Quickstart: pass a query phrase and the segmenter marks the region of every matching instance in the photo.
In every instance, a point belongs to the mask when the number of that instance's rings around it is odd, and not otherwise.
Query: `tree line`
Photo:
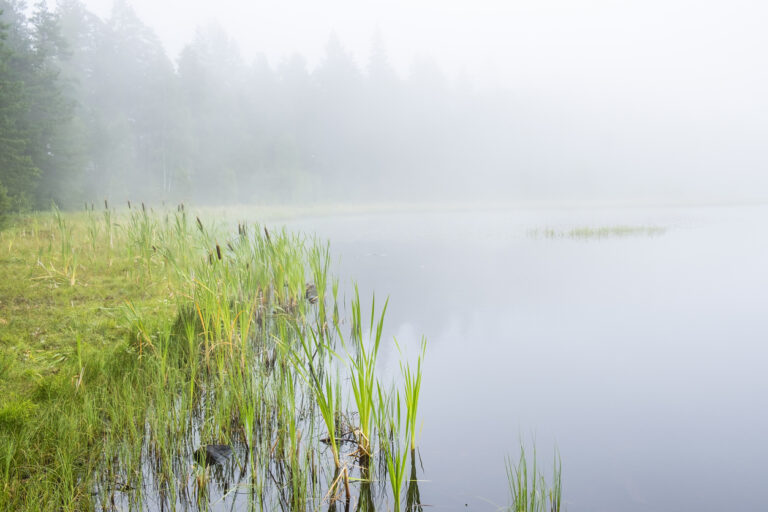
[[[21,0],[0,0],[0,211],[21,211],[58,205],[63,208],[101,199],[159,201],[191,200],[210,204],[291,201],[333,201],[398,198],[418,199],[442,193],[466,193],[469,186],[479,188],[487,177],[510,174],[506,158],[513,150],[508,97],[492,93],[478,93],[462,79],[450,80],[429,59],[416,60],[407,78],[399,77],[390,64],[381,37],[374,37],[368,62],[359,66],[334,35],[328,39],[324,60],[311,70],[301,55],[288,56],[273,66],[262,55],[247,63],[230,37],[214,24],[200,29],[175,60],[171,60],[157,36],[139,19],[126,0],[117,0],[107,20],[94,15],[78,0],[62,0],[52,9],[43,0],[30,7]]]

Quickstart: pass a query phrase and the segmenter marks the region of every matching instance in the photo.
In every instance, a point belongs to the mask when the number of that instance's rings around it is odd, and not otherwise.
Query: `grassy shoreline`
[[[299,235],[238,223],[221,214],[217,225],[188,213],[183,206],[155,212],[142,206],[117,212],[106,205],[103,210],[74,213],[46,212],[17,217],[0,235],[0,364],[0,510],[135,510],[231,508],[239,498],[252,510],[315,510],[327,507],[360,510],[422,510],[417,471],[417,417],[426,341],[415,364],[401,360],[399,377],[385,381],[376,368],[381,337],[387,301],[371,301],[371,311],[363,311],[357,292],[349,305],[338,302],[339,283],[329,273],[329,246]],[[537,508],[543,501],[544,478],[539,475],[532,490]],[[512,497],[510,509],[520,510],[520,491]]]
[[[145,508],[148,498],[174,507],[192,503],[205,510],[211,502],[229,499],[232,474],[239,473],[236,485],[254,509],[314,509],[322,503],[356,501],[377,494],[399,511],[404,472],[381,469],[401,467],[412,448],[417,399],[403,400],[399,382],[382,382],[375,374],[375,353],[365,346],[379,343],[384,311],[361,314],[359,298],[352,303],[353,318],[342,318],[336,296],[338,285],[328,274],[328,247],[291,234],[240,224],[235,234],[190,215],[182,208],[154,213],[142,207],[118,214],[109,208],[76,214],[44,213],[21,217],[0,233],[0,266],[7,277],[0,285],[0,508],[10,510],[88,510],[100,508]],[[201,448],[221,445],[234,452],[226,467],[230,477],[196,457]],[[352,395],[340,383],[350,377],[366,384]],[[367,418],[364,432],[352,421],[362,410]],[[409,382],[417,377],[405,366]]]
[[[133,346],[122,323],[122,305],[127,298],[151,312],[154,318],[174,313],[167,287],[161,282],[141,280],[133,256],[105,248],[106,238],[94,246],[86,238],[86,218],[81,214],[64,216],[74,226],[61,226],[51,214],[35,214],[16,219],[12,226],[0,232],[0,266],[5,277],[0,284],[0,341],[2,347],[2,366],[0,373],[0,508],[10,510],[87,509],[90,496],[87,474],[98,464],[99,440],[105,434],[101,417],[110,402],[119,400],[115,383],[130,378],[137,365]]]

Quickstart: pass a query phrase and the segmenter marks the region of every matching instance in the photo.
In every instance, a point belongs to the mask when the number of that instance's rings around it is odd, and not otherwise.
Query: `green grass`
[[[187,211],[185,207],[155,212],[144,206],[117,213],[106,204],[103,212],[36,214],[15,218],[0,235],[0,267],[7,278],[0,280],[0,510],[92,510],[103,507],[141,509],[146,500],[207,505],[245,494],[251,507],[263,510],[312,510],[343,495],[349,504],[356,483],[369,502],[371,474],[359,468],[362,456],[377,460],[372,466],[386,468],[390,493],[398,509],[405,474],[405,446],[414,446],[415,413],[421,379],[421,357],[414,372],[405,364],[405,390],[382,385],[375,369],[386,305],[377,317],[373,306],[365,340],[359,297],[354,299],[351,337],[343,336],[346,321],[340,313],[338,281],[328,275],[329,246],[299,235],[240,224],[236,233]],[[202,444],[233,445],[236,455],[227,469],[207,467],[196,462],[192,452]],[[308,282],[317,288],[317,301],[307,300]],[[354,385],[344,385],[346,375],[353,375]],[[237,493],[223,488],[235,481]]]
[[[426,345],[423,340],[415,365],[402,360],[398,377],[386,382],[377,370],[378,350],[387,342],[382,335],[388,300],[363,314],[357,286],[349,308],[339,302],[339,282],[328,273],[330,257],[328,244],[301,235],[240,223],[235,229],[189,212],[184,206],[159,212],[143,207],[117,212],[106,207],[104,211],[40,213],[14,218],[0,234],[0,416],[0,510],[46,510],[83,511],[110,508],[141,510],[148,502],[207,508],[215,502],[240,500],[257,510],[312,510],[335,507],[338,500],[368,510],[390,508],[421,509],[415,468],[418,410]],[[518,464],[508,466],[516,510],[537,511],[548,498],[552,510],[559,510],[561,489],[559,459],[552,484],[546,488],[535,464],[529,475],[524,452]],[[204,466],[192,454],[204,444],[228,444],[235,452],[227,466]],[[314,286],[316,298],[306,294]]]
[[[539,471],[535,445],[533,449],[533,455],[530,461],[526,455],[525,448],[521,442],[519,460],[515,463],[509,456],[506,462],[510,499],[510,505],[506,508],[511,512],[560,512],[562,503],[562,467],[559,454],[555,452],[552,469],[552,480],[548,483],[543,473]]]

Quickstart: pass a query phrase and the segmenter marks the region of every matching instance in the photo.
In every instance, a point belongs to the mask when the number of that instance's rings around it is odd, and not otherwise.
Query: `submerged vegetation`
[[[666,231],[665,227],[653,226],[617,225],[615,226],[591,227],[586,226],[566,229],[548,228],[535,229],[528,232],[528,235],[533,238],[545,238],[552,239],[561,238],[580,239],[584,240],[591,239],[617,238],[622,237],[641,236],[650,237],[663,235]]]
[[[377,313],[375,300],[366,319],[356,290],[347,321],[337,282],[328,275],[329,247],[295,234],[242,224],[230,231],[190,215],[184,207],[155,213],[142,204],[118,214],[105,202],[103,212],[90,206],[81,214],[38,214],[22,217],[0,234],[0,261],[5,277],[0,284],[0,510],[174,509],[231,507],[237,500],[256,510],[312,510],[325,506],[373,510],[377,505],[400,510],[403,496],[410,510],[421,509],[416,474],[416,417],[425,345],[415,367],[402,363],[402,383],[382,379],[376,369],[387,302]],[[407,458],[412,472],[406,481]]]

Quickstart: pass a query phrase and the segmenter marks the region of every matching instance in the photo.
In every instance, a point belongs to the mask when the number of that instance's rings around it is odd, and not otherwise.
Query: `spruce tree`
[[[5,22],[4,12],[0,10],[0,218],[10,211],[16,211],[28,208],[32,205],[32,194],[39,175],[39,169],[35,167],[30,156],[28,136],[24,120],[29,110],[25,92],[25,84],[14,75],[10,64],[14,54],[6,42],[10,25]]]

